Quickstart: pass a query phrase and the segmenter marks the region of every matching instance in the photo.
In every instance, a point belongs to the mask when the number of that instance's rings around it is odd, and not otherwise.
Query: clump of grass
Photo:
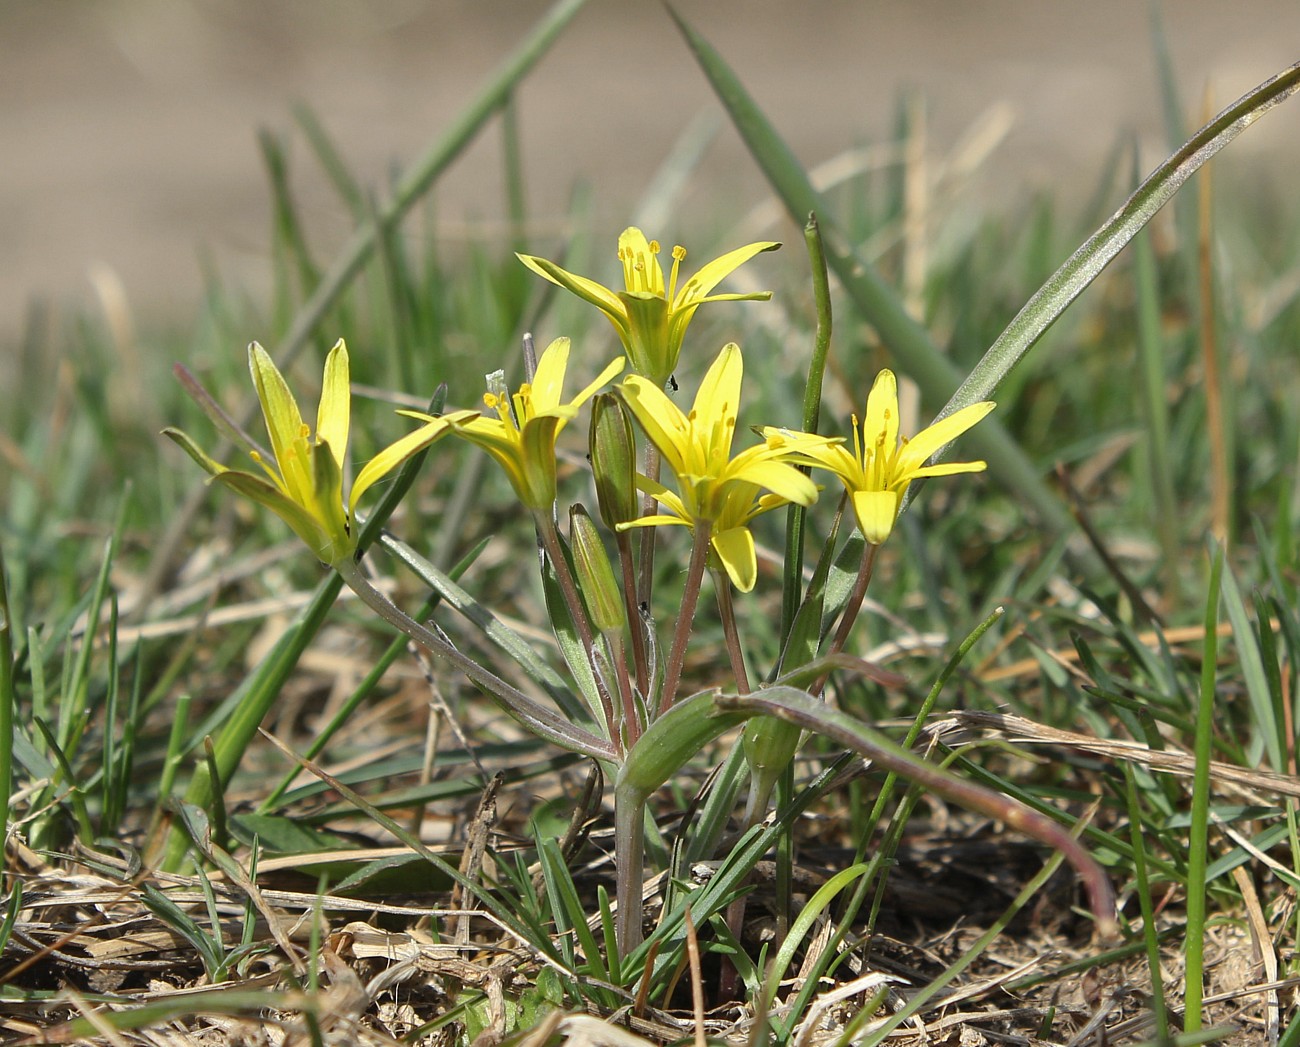
[[[480,1033],[609,1037],[583,1011],[664,1043],[693,1034],[792,1043],[873,1042],[909,1026],[933,1036],[955,1028],[1076,1042],[1201,1042],[1231,1025],[1235,1036],[1295,1043],[1300,1024],[1283,992],[1294,934],[1295,800],[1294,420],[1270,392],[1295,380],[1293,360],[1277,351],[1299,316],[1285,277],[1296,266],[1285,246],[1245,249],[1242,289],[1182,247],[1223,228],[1185,211],[1066,317],[1070,339],[1024,354],[1197,163],[1239,129],[1233,114],[1214,120],[1054,277],[1049,260],[1100,222],[1065,222],[1044,202],[1028,233],[1001,220],[956,229],[950,249],[918,270],[905,168],[858,175],[830,204],[815,195],[716,52],[687,30],[693,48],[780,197],[800,223],[815,208],[827,243],[808,234],[816,290],[806,307],[713,310],[691,336],[740,330],[750,360],[765,346],[807,344],[811,365],[751,368],[754,418],[824,431],[894,354],[937,410],[986,397],[999,384],[989,485],[927,486],[884,545],[865,547],[850,514],[767,514],[754,524],[763,562],[755,595],[731,600],[724,557],[717,608],[691,628],[638,632],[642,587],[649,614],[670,617],[693,542],[661,541],[655,557],[584,545],[580,513],[568,529],[507,507],[512,489],[470,449],[439,443],[428,464],[412,458],[352,539],[372,555],[337,563],[349,583],[441,661],[341,599],[341,579],[282,546],[283,529],[242,505],[198,493],[156,448],[162,424],[203,425],[154,356],[141,354],[148,407],[124,378],[127,348],[88,324],[62,373],[49,411],[16,405],[5,452],[17,467],[0,479],[0,785],[8,785],[7,906],[0,920],[7,1033],[142,1043],[163,1029],[471,1043]],[[287,153],[263,140],[275,204],[276,281],[267,314],[218,287],[183,356],[238,428],[247,406],[231,346],[264,336],[295,384],[292,359],[342,334],[374,399],[433,412],[469,404],[525,330],[548,330],[563,315],[586,342],[606,335],[530,279],[511,253],[532,251],[509,95],[577,5],[564,4],[398,189],[377,209],[340,162],[310,114],[299,117],[358,227],[345,254],[328,266],[316,259],[284,177]],[[486,119],[505,104],[511,242],[448,258],[438,238],[401,221]],[[1094,938],[1062,856],[1104,867],[1120,898],[1119,935]],[[515,710],[552,709],[541,738],[494,714],[446,666],[474,660]],[[353,428],[359,455],[377,450],[387,408],[358,401]],[[1227,408],[1213,429],[1204,426],[1207,353],[1225,354],[1218,391]],[[85,480],[108,464],[134,484],[111,506]],[[834,653],[871,580],[854,645],[889,673]],[[796,251],[765,269],[803,287],[807,268]],[[560,483],[586,483],[581,452],[560,455]],[[1291,90],[1287,79],[1240,104],[1257,114]],[[642,926],[640,861],[658,875]],[[684,360],[675,381],[692,390],[704,363]],[[745,745],[726,732],[766,712]],[[520,569],[540,534],[541,576]],[[945,330],[952,353],[936,354],[929,330]],[[835,350],[868,332],[868,354]],[[1209,455],[1226,450],[1231,491]]]

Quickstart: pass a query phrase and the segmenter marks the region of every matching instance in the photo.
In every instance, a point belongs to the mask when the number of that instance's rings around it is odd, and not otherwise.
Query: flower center
[[[647,293],[663,297],[664,293],[662,271],[656,257],[660,250],[659,241],[652,240],[648,242],[646,251],[639,251],[629,247],[619,247],[619,257],[624,269],[625,288],[628,292],[639,293]]]

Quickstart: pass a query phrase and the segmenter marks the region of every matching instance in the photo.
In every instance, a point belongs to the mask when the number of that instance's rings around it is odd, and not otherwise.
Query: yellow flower
[[[556,438],[567,422],[577,416],[579,406],[623,369],[625,362],[622,357],[609,364],[600,375],[568,403],[561,400],[570,347],[569,338],[558,338],[542,354],[532,381],[521,385],[512,397],[505,386],[503,371],[488,376],[489,389],[483,399],[486,406],[496,412],[497,418],[479,416],[456,427],[456,434],[482,447],[503,467],[520,500],[531,510],[548,510],[556,499]],[[403,412],[426,420],[429,416]]]
[[[257,342],[249,346],[249,364],[271,443],[271,462],[258,450],[249,451],[265,475],[225,468],[201,450],[195,441],[177,428],[163,430],[218,482],[276,512],[325,564],[339,563],[355,551],[356,537],[353,521],[356,506],[363,492],[398,465],[442,436],[455,425],[476,415],[467,411],[438,418],[428,418],[425,425],[388,446],[363,467],[354,481],[344,509],[343,466],[350,428],[350,389],[348,353],[341,338],[327,356],[314,440],[285,381],[269,355]]]
[[[878,546],[889,536],[897,519],[908,484],[917,478],[983,471],[987,467],[984,461],[924,464],[935,452],[975,425],[996,406],[988,401],[972,404],[935,423],[909,439],[898,437],[899,410],[895,375],[888,369],[880,371],[868,396],[864,421],[853,416],[853,452],[840,443],[820,445],[801,452],[799,462],[829,470],[840,479],[851,499],[859,528],[867,542]]]
[[[625,378],[618,391],[676,478],[680,495],[643,476],[637,482],[673,515],[652,515],[619,526],[624,527],[681,524],[693,528],[698,521],[709,522],[711,549],[737,589],[748,593],[756,583],[757,565],[750,522],[761,513],[791,502],[807,506],[816,499],[816,484],[788,462],[830,442],[825,438],[777,429],[767,430],[764,443],[731,455],[744,364],[738,346],[733,343],[724,347],[703,379],[690,412],[686,415],[653,382],[634,374]]]
[[[768,300],[772,292],[711,294],[713,287],[756,254],[780,248],[779,242],[758,242],[733,250],[712,261],[678,287],[679,266],[687,253],[678,245],[671,250],[673,261],[667,287],[657,256],[661,248],[657,241],[648,241],[640,229],[630,226],[618,238],[618,257],[623,266],[625,290],[617,292],[541,258],[522,254],[517,256],[531,270],[599,308],[610,320],[627,351],[632,371],[646,377],[662,388],[677,365],[686,328],[700,304],[719,301]]]

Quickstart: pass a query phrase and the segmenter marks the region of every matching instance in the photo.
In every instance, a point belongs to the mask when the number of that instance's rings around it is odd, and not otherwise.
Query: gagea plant
[[[678,272],[686,252],[676,247],[667,281],[658,261],[659,245],[631,227],[618,238],[625,288],[616,292],[538,257],[520,256],[528,268],[594,305],[612,322],[627,355],[586,370],[567,338],[555,338],[538,357],[526,338],[523,382],[507,388],[504,358],[477,404],[445,413],[404,413],[420,424],[362,467],[346,493],[350,390],[347,351],[341,342],[329,353],[314,433],[268,354],[255,343],[248,352],[272,448],[268,453],[243,439],[256,471],[223,467],[180,431],[166,430],[219,484],[272,510],[383,619],[464,676],[528,730],[558,746],[597,761],[613,784],[616,881],[609,977],[627,982],[648,963],[642,903],[647,802],[716,739],[750,721],[736,750],[748,764],[749,794],[741,830],[757,828],[769,810],[774,784],[791,763],[805,729],[818,730],[823,708],[827,733],[843,740],[843,725],[818,700],[833,672],[887,675],[845,654],[881,544],[888,540],[915,480],[983,470],[985,462],[934,462],[934,455],[987,415],[993,403],[975,403],[908,437],[902,429],[894,374],[882,370],[866,397],[864,413],[843,434],[801,431],[789,419],[750,416],[744,397],[745,352],[733,341],[716,351],[697,390],[680,390],[672,379],[683,353],[709,354],[686,339],[690,320],[701,304],[771,297],[713,292],[732,271],[777,243],[754,243],[724,254],[684,280]],[[553,705],[525,693],[494,667],[461,652],[435,624],[419,622],[389,600],[363,572],[356,542],[358,502],[374,483],[409,457],[448,437],[484,450],[503,471],[534,526],[551,628],[567,663],[567,684],[550,688]],[[790,507],[787,526],[804,528],[831,478],[844,488],[839,504],[816,523],[826,549],[807,581],[799,548],[782,570],[763,574],[752,527],[759,516]],[[927,788],[1015,817],[1012,803],[869,737],[853,745],[894,771],[924,778]],[[795,611],[782,626],[780,655],[752,681],[763,653],[746,638],[737,601],[776,598],[780,584],[793,594]],[[728,656],[710,680],[687,672],[702,592],[709,588]],[[1025,817],[1013,822],[1049,839],[1088,873],[1100,920],[1111,918],[1102,876],[1063,832]],[[846,599],[827,600],[828,565],[847,555],[858,571]],[[584,430],[588,441],[566,457],[590,461],[590,473],[571,480],[556,468],[561,442]],[[672,572],[654,570],[657,554],[683,557]],[[680,579],[674,592],[652,592],[654,577]],[[810,365],[809,384],[820,389],[824,353]],[[653,932],[661,937],[683,933],[670,920]],[[385,544],[416,560],[415,550],[395,539]],[[689,533],[689,543],[664,541],[672,531]],[[519,660],[517,636],[503,653]],[[589,425],[572,425],[589,409]]]

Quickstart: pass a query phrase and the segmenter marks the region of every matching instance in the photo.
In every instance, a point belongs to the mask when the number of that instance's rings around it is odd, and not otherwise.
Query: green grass
[[[834,282],[815,308],[803,244],[750,263],[775,302],[708,306],[693,324],[677,380],[690,396],[717,344],[738,340],[748,361],[742,425],[808,425],[807,364],[834,314],[818,425],[838,431],[884,364],[921,383],[918,429],[972,373],[976,400],[995,387],[997,431],[962,443],[991,463],[987,475],[926,482],[882,550],[852,646],[905,677],[896,687],[841,671],[828,688],[841,712],[924,755],[932,780],[850,725],[833,737],[877,759],[871,769],[814,736],[776,783],[774,814],[743,827],[741,745],[699,718],[668,773],[617,787],[647,796],[646,872],[664,874],[645,943],[619,951],[613,862],[615,775],[522,732],[438,660],[419,657],[294,544],[280,521],[209,487],[158,430],[176,424],[216,446],[206,419],[169,372],[182,362],[238,421],[251,415],[243,348],[254,337],[278,355],[294,387],[311,391],[329,345],[347,339],[357,385],[352,456],[358,463],[405,430],[392,406],[425,407],[443,382],[448,406],[474,405],[493,367],[518,382],[521,334],[574,337],[574,368],[590,373],[613,354],[609,325],[517,264],[520,249],[612,281],[614,230],[585,227],[565,245],[536,239],[524,201],[515,94],[573,7],[562,6],[378,206],[307,111],[298,126],[357,227],[339,258],[319,258],[290,189],[285,141],[261,140],[273,206],[270,288],[212,286],[192,323],[120,343],[113,319],[75,317],[11,347],[13,401],[0,406],[0,785],[8,796],[0,982],[8,1033],[144,1043],[147,1029],[203,1029],[221,1015],[357,1042],[524,1032],[558,1011],[574,1031],[584,1010],[664,1043],[693,1034],[693,986],[713,1008],[726,986],[750,1011],[709,1013],[705,1032],[795,1045],[813,1036],[877,1042],[915,1018],[1067,1043],[1123,983],[1140,991],[1114,1000],[1108,1043],[1191,1043],[1225,1025],[1240,1042],[1300,1042],[1300,1015],[1266,983],[1293,976],[1300,841],[1295,806],[1297,415],[1289,392],[1300,386],[1300,210],[1227,151],[1216,163],[1212,225],[1195,206],[1165,209],[1099,277],[1066,287],[1053,273],[1128,195],[1127,165],[1099,157],[1095,199],[1076,214],[1040,197],[1023,214],[933,215],[934,251],[913,287],[900,166],[858,172],[819,199],[710,45],[690,41],[729,112],[792,215],[816,206]],[[375,493],[373,519],[389,527],[365,560],[401,606],[444,629],[458,648],[575,721],[589,716],[547,620],[560,597],[537,578],[534,533],[497,469],[473,448],[446,441]],[[822,617],[848,596],[859,553],[831,535],[832,491],[803,517],[806,562],[826,600],[800,619],[797,574],[768,566],[735,611],[752,678],[766,679],[791,628],[814,654]],[[505,135],[508,237],[455,248],[441,241],[427,193],[475,133]],[[1102,866],[1121,901],[1119,938],[1095,941],[1077,877],[1051,853],[941,775],[1017,800],[1074,835]],[[726,680],[727,639],[705,591],[684,670],[688,693]],[[669,623],[691,541],[671,532],[658,541],[655,616]],[[566,432],[562,490],[584,492],[582,422]],[[683,149],[651,202],[667,214],[692,160]],[[787,548],[783,513],[755,526],[764,549]],[[665,228],[699,259],[736,247]],[[1013,971],[1014,1016],[996,979]],[[901,117],[889,146],[913,133]]]

